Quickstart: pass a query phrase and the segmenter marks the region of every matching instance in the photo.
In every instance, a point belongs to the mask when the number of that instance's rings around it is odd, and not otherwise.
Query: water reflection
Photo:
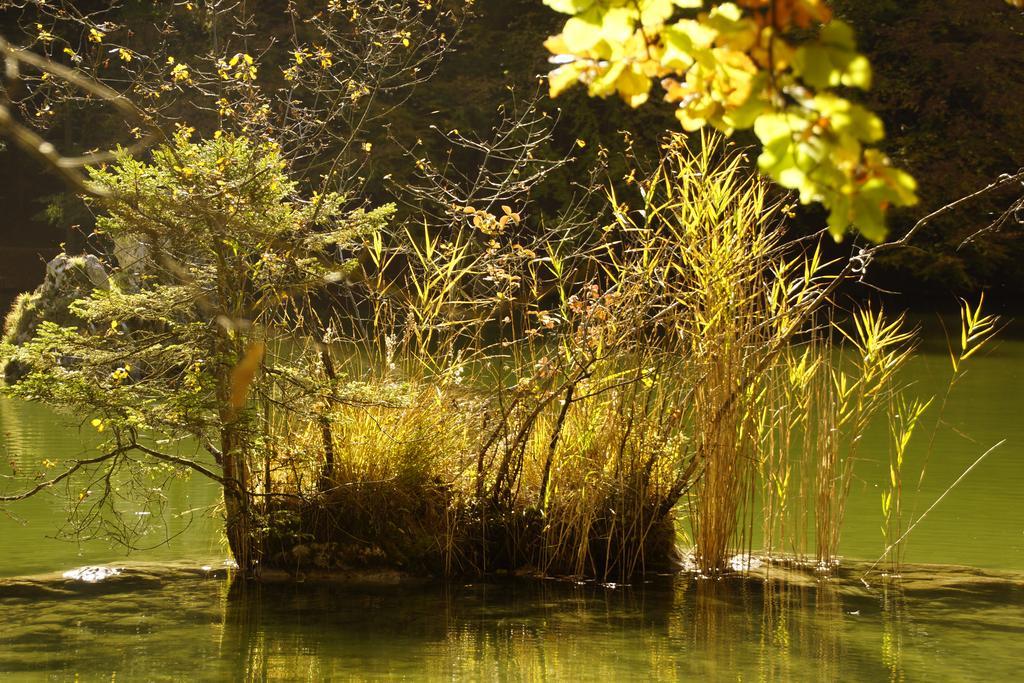
[[[943,638],[957,631],[955,624],[933,621],[926,630],[915,630],[908,615],[917,608],[927,613],[929,598],[913,604],[898,587],[861,588],[832,581],[793,582],[749,580],[707,581],[683,578],[616,590],[554,582],[438,586],[425,589],[388,588],[356,591],[331,587],[233,586],[226,595],[222,653],[232,670],[252,682],[291,676],[313,679],[353,676],[401,676],[454,679],[617,680],[632,676],[660,679],[699,678],[714,680],[739,677],[767,680],[905,680],[904,650],[915,652],[915,679],[926,671],[976,673],[954,660],[945,662],[924,653],[940,651]],[[1009,671],[1013,664],[1004,657],[986,661],[983,668]],[[990,645],[1007,624],[988,623]],[[1020,635],[1024,617],[1019,612],[1011,630]],[[963,594],[958,609],[968,609],[969,594]]]
[[[650,679],[869,680],[1008,678],[1017,673],[1014,655],[1024,632],[1024,579],[963,574],[936,578],[932,569],[903,584],[866,587],[852,580],[820,581],[810,576],[790,576],[790,580],[734,579],[716,581],[663,577],[636,586],[614,589],[552,581],[362,587],[300,584],[258,585],[159,571],[128,570],[114,578],[115,584],[85,584],[70,595],[64,582],[0,583],[0,676],[41,672],[56,677],[201,680],[315,680],[356,678],[596,680]]]
[[[132,557],[171,560],[185,558],[211,560],[224,556],[220,541],[221,520],[214,518],[213,510],[220,497],[219,488],[211,481],[156,469],[125,467],[114,480],[113,491],[108,493],[119,514],[96,504],[106,489],[101,470],[91,476],[84,471],[30,499],[0,506],[0,576],[12,576],[89,563],[124,560],[130,546],[137,551]],[[0,492],[7,494],[23,491],[37,481],[55,475],[57,464],[71,458],[94,456],[101,440],[94,429],[81,427],[82,418],[61,414],[35,403],[0,397]]]
[[[903,645],[903,633],[907,626],[907,620],[904,618],[908,611],[902,588],[897,584],[889,583],[884,586],[881,600],[883,625],[881,644],[881,658],[889,673],[889,680],[894,682],[905,680],[902,655]]]

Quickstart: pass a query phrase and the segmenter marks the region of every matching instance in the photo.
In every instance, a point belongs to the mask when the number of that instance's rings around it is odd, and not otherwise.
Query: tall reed
[[[804,553],[812,546],[819,564],[833,564],[862,435],[876,415],[894,407],[894,378],[913,348],[900,320],[867,309],[854,314],[849,324],[833,323],[830,302],[835,270],[813,243],[787,241],[783,223],[786,208],[748,168],[746,156],[707,135],[692,149],[682,136],[670,136],[654,169],[635,170],[609,189],[607,217],[569,231],[559,224],[528,227],[515,206],[449,206],[450,228],[411,227],[371,238],[366,266],[350,300],[322,321],[312,308],[295,313],[299,328],[318,330],[299,345],[310,361],[312,385],[267,373],[262,391],[273,398],[266,429],[286,438],[288,453],[273,453],[265,474],[267,490],[299,491],[299,502],[268,510],[282,563],[298,542],[328,543],[344,563],[359,557],[455,574],[530,567],[541,572],[608,577],[673,566],[678,534],[691,535],[694,563],[706,573],[725,571],[734,553],[751,550],[760,532],[766,551]]]

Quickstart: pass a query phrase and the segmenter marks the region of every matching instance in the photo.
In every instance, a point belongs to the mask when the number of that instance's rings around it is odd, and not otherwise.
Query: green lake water
[[[1005,443],[965,478],[910,536],[903,581],[859,580],[864,566],[882,553],[880,492],[887,476],[887,449],[881,429],[864,443],[843,534],[844,570],[829,581],[799,572],[795,581],[732,578],[719,581],[655,575],[623,587],[555,581],[523,581],[353,587],[298,584],[245,587],[229,583],[222,568],[225,554],[216,519],[217,489],[200,480],[152,480],[151,487],[166,502],[163,511],[137,515],[143,549],[130,554],[101,540],[70,542],[56,539],[67,503],[63,490],[0,508],[0,578],[54,573],[23,584],[0,579],[0,680],[358,680],[388,678],[533,680],[1017,680],[1024,659],[1024,342],[1006,337],[974,361],[952,395],[936,436],[921,494],[907,493],[907,510],[923,511],[986,449],[1005,438]],[[95,436],[87,419],[57,415],[37,405],[0,398],[0,475],[38,470],[43,459],[57,460],[93,449]],[[950,363],[939,344],[927,344],[906,375],[924,395],[943,391]],[[94,563],[129,567],[120,577],[94,585],[61,579],[61,572]],[[930,427],[906,467],[911,472],[920,463]]]

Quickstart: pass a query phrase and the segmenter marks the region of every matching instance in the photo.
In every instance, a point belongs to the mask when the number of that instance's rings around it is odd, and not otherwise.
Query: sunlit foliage
[[[294,378],[320,362],[315,350],[280,348],[301,325],[301,312],[308,297],[352,276],[359,264],[348,255],[383,226],[394,210],[388,205],[371,211],[344,208],[344,198],[336,194],[301,197],[276,144],[225,134],[206,141],[192,141],[192,130],[182,126],[169,144],[155,151],[148,162],[124,154],[115,165],[94,171],[91,178],[116,198],[100,201],[99,233],[111,241],[118,260],[110,284],[71,304],[78,326],[43,321],[31,339],[18,349],[19,360],[27,366],[28,374],[9,391],[92,417],[91,426],[108,438],[110,472],[140,466],[128,453],[142,451],[145,462],[189,468],[219,481],[224,486],[228,539],[240,565],[251,563],[250,543],[256,535],[250,501],[257,455],[279,449],[262,418],[254,392],[269,367],[289,390],[278,393],[278,400],[296,411],[339,389],[326,382],[313,389]],[[204,450],[193,457],[180,457],[174,444],[189,437]],[[116,504],[115,496],[97,497],[97,504]],[[108,517],[94,517],[101,526]]]
[[[910,175],[893,167],[888,157],[874,146],[885,136],[880,118],[845,97],[848,91],[871,87],[871,67],[866,57],[858,52],[851,27],[835,17],[824,0],[746,0],[708,3],[698,0],[544,0],[553,9],[571,15],[560,34],[549,38],[546,44],[557,67],[548,75],[553,97],[580,81],[594,97],[617,95],[636,108],[650,99],[655,81],[660,82],[663,98],[676,107],[676,115],[685,131],[710,126],[726,133],[752,128],[764,147],[757,165],[778,184],[798,192],[802,203],[821,203],[829,210],[828,227],[838,241],[850,229],[878,242],[886,236],[885,214],[890,207],[915,204],[916,183]]]

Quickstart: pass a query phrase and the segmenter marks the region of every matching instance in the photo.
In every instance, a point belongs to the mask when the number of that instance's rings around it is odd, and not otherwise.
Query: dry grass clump
[[[376,237],[369,249],[371,272],[363,283],[367,298],[337,312],[323,343],[306,348],[321,385],[267,417],[268,427],[294,446],[289,456],[267,457],[266,490],[296,492],[296,500],[268,510],[271,519],[299,515],[290,547],[276,531],[277,555],[290,562],[303,538],[333,543],[343,563],[362,552],[388,563],[451,574],[523,569],[595,577],[626,576],[675,563],[677,533],[691,535],[694,562],[705,572],[723,571],[734,551],[749,549],[757,530],[767,552],[810,553],[824,566],[834,563],[861,436],[876,415],[892,410],[900,395],[897,374],[911,353],[913,337],[879,311],[856,312],[850,330],[831,321],[829,305],[836,280],[816,248],[784,240],[781,205],[769,199],[766,186],[747,170],[746,159],[707,137],[695,153],[674,135],[656,169],[609,193],[611,221],[575,238],[554,229],[530,236],[515,211],[452,207],[452,234],[403,233],[399,249]]]

